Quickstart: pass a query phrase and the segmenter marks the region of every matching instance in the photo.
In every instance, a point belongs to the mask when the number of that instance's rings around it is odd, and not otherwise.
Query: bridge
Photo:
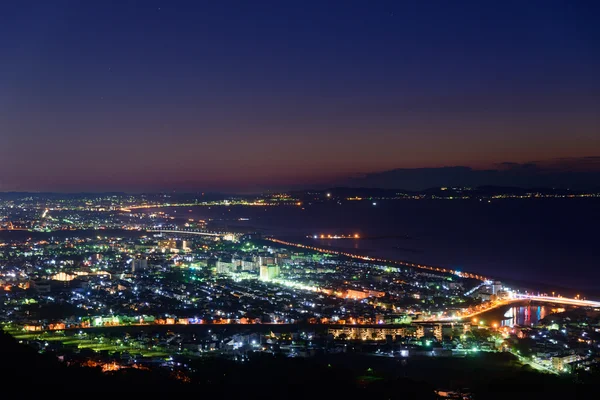
[[[553,303],[567,305],[571,305],[585,307],[600,307],[600,302],[588,300],[584,300],[577,298],[556,297],[536,295],[520,294],[515,294],[512,296],[515,301],[522,300],[529,300],[536,301]]]
[[[509,298],[492,302],[487,306],[483,308],[470,311],[464,314],[452,317],[436,317],[415,321],[416,322],[446,322],[459,321],[473,318],[490,311],[501,307],[524,301],[536,301],[564,305],[570,305],[582,307],[587,307],[600,308],[600,302],[594,301],[561,297],[557,297],[536,295],[513,293],[511,297]]]
[[[223,233],[218,233],[206,231],[196,230],[172,230],[152,229],[148,229],[147,232],[165,233],[188,234],[205,236],[218,237],[224,236],[227,234]]]

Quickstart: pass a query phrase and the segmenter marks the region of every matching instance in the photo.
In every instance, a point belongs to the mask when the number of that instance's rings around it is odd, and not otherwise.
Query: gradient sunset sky
[[[590,1],[184,1],[27,1],[3,2],[0,19],[0,191],[77,191],[194,189],[244,191],[260,188],[330,182],[353,175],[394,169],[451,166],[491,168],[500,163],[598,156],[600,152],[600,47],[599,2]]]

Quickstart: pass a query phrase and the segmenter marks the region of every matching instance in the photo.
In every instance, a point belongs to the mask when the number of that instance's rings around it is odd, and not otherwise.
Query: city
[[[0,22],[0,372],[3,392],[42,396],[188,395],[213,398],[406,400],[596,399],[600,370],[600,277],[598,246],[600,219],[600,1],[367,1],[363,0],[245,1],[165,0],[108,1],[32,0],[1,3]]]
[[[148,205],[145,197],[99,197],[95,199],[39,198],[4,199],[0,206],[7,229],[0,244],[1,328],[21,343],[57,357],[67,365],[100,369],[106,373],[133,368],[170,370],[175,379],[186,383],[197,379],[194,360],[217,357],[241,364],[255,353],[296,358],[333,357],[349,354],[396,359],[470,359],[485,356],[510,354],[515,361],[541,373],[578,380],[589,379],[599,372],[600,326],[600,302],[583,297],[533,291],[474,273],[406,261],[389,260],[314,244],[314,235],[306,235],[304,243],[294,243],[254,231],[226,230],[216,221],[177,216],[176,210],[192,207],[203,209],[207,204]],[[282,194],[272,198],[212,200],[209,207],[219,208],[264,206],[298,209],[298,201]],[[531,310],[543,310],[544,316],[530,317]],[[361,239],[361,235],[347,235],[349,241]],[[329,192],[322,193],[325,200],[332,197]],[[525,313],[525,318],[518,318],[514,313]],[[435,388],[445,394],[448,388]]]

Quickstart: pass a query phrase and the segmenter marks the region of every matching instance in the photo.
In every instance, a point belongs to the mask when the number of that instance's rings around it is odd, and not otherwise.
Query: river
[[[501,321],[501,325],[504,326],[512,327],[516,325],[521,326],[529,326],[536,325],[537,323],[548,315],[552,313],[552,309],[547,306],[541,305],[531,305],[527,306],[512,306],[504,315],[505,319]]]

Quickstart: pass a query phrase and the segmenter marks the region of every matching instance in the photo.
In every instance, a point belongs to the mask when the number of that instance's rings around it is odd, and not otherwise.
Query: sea
[[[349,249],[361,254],[428,264],[477,273],[496,278],[586,291],[590,294],[600,293],[600,198],[541,198],[537,199],[501,199],[489,201],[465,200],[417,200],[333,201],[297,206],[223,206],[171,207],[160,210],[178,218],[206,219],[212,228],[259,232],[289,241],[309,243],[325,247]],[[328,235],[349,236],[359,235],[358,239],[328,239]]]

